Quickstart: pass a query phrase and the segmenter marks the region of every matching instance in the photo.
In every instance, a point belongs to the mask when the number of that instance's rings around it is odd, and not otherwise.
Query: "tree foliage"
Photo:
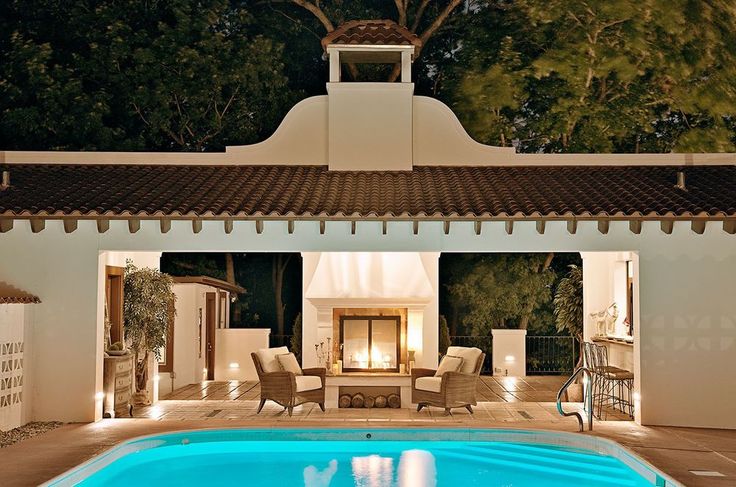
[[[5,149],[209,150],[222,149],[225,145],[255,142],[271,132],[292,102],[283,72],[282,43],[252,33],[255,20],[248,11],[225,0],[182,0],[143,2],[133,0],[69,1],[38,0],[31,3],[18,0],[3,3],[0,24],[3,32],[0,47],[5,60],[0,67],[0,144]]]
[[[450,332],[447,320],[444,315],[439,315],[439,322],[438,349],[440,355],[444,355],[451,344]]]
[[[583,330],[584,326],[583,305],[583,273],[581,267],[574,265],[570,265],[568,273],[560,281],[557,287],[553,301],[557,330],[561,333],[566,333],[577,338],[580,348],[578,366],[582,363],[583,351]]]
[[[561,279],[556,290],[553,302],[557,329],[561,332],[566,332],[573,336],[582,337],[583,329],[583,277],[582,268],[575,265],[569,265],[570,269],[566,276]]]
[[[221,150],[224,146],[260,141],[271,133],[294,102],[306,96],[323,94],[328,69],[320,39],[343,22],[355,19],[395,19],[425,41],[413,68],[416,94],[435,96],[451,106],[472,135],[481,142],[515,147],[522,152],[605,152],[736,151],[736,4],[729,0],[458,0],[425,1],[263,0],[252,2],[176,0],[143,2],[132,0],[10,0],[0,3],[0,145],[2,149],[131,150]],[[362,65],[349,68],[349,77],[360,80],[397,78],[397,66]]]
[[[485,143],[508,145],[513,141],[522,152],[607,152],[734,151],[733,117],[736,112],[736,89],[731,81],[736,78],[736,5],[726,1],[662,0],[551,0],[489,1],[476,3],[452,66],[443,89],[474,136]]]
[[[459,265],[466,270],[456,273],[457,277],[446,285],[452,299],[462,303],[466,310],[461,322],[477,335],[488,335],[491,328],[513,328],[522,326],[538,308],[551,299],[551,286],[555,278],[555,273],[546,263],[549,258],[549,254],[503,254],[465,255],[465,265]]]
[[[124,280],[124,296],[123,313],[125,338],[129,343],[136,356],[136,375],[137,389],[142,390],[146,388],[147,374],[147,363],[150,352],[154,354],[157,360],[161,360],[161,350],[165,347],[171,322],[174,317],[176,296],[173,291],[173,280],[170,276],[152,268],[138,268],[129,261],[125,267]]]

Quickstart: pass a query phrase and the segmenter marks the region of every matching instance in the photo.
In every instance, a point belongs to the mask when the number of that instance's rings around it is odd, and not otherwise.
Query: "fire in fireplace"
[[[370,371],[377,372],[381,371],[394,372],[399,372],[401,320],[401,316],[341,316],[340,321],[340,349],[342,353],[343,371],[349,372]]]

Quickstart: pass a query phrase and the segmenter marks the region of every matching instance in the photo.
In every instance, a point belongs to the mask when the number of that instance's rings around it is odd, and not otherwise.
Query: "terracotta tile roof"
[[[342,24],[322,39],[322,45],[324,49],[329,45],[413,45],[419,48],[422,43],[420,39],[406,28],[399,25],[395,22],[391,20],[354,20]]]
[[[329,171],[326,166],[247,166],[77,165],[0,165],[0,169],[10,169],[12,186],[0,193],[0,215],[38,215],[243,217],[392,218],[422,217],[445,218],[530,218],[568,216],[736,216],[736,166],[695,166],[687,168],[687,191],[675,188],[677,167],[668,166],[460,167],[420,166],[411,171]]]
[[[0,304],[24,304],[41,303],[40,299],[36,296],[15,287],[3,281],[0,281]]]

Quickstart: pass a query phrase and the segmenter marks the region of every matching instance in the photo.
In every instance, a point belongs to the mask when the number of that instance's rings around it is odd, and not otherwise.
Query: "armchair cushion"
[[[437,370],[435,374],[436,377],[441,377],[444,373],[449,372],[455,372],[459,371],[463,364],[463,358],[451,356],[446,354],[442,359]]]
[[[285,354],[277,355],[277,359],[280,365],[281,370],[294,373],[295,375],[300,376],[304,374],[296,359],[295,355],[292,353]]]
[[[483,352],[479,349],[474,347],[470,348],[468,347],[452,346],[447,348],[447,355],[463,358],[463,362],[461,367],[458,371],[465,374],[473,374],[475,371],[479,357]]]
[[[278,355],[288,354],[290,352],[286,346],[281,347],[264,349],[259,349],[256,353],[262,368],[265,373],[278,372],[282,370],[277,358]]]
[[[415,389],[430,392],[440,393],[441,389],[441,385],[442,377],[418,377],[415,382]]]
[[[302,392],[320,389],[322,388],[322,379],[318,376],[303,375],[299,375],[295,377],[296,383],[296,392]]]

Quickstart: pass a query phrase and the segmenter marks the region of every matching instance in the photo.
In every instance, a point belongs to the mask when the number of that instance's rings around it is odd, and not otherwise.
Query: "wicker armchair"
[[[417,412],[426,406],[432,406],[444,408],[446,412],[450,413],[451,408],[464,407],[473,414],[472,406],[478,404],[475,397],[478,378],[486,355],[481,352],[478,356],[476,362],[473,366],[469,364],[458,372],[446,372],[441,377],[433,378],[436,371],[432,369],[416,368],[412,369],[412,402],[417,403]],[[432,391],[417,388],[417,380],[421,378],[430,378],[439,379],[439,387]],[[451,354],[449,348],[447,354]]]
[[[318,403],[322,411],[325,411],[325,381],[326,369],[321,367],[303,369],[303,376],[297,376],[292,372],[283,371],[273,372],[265,372],[257,354],[251,353],[252,358],[260,381],[260,404],[256,413],[260,413],[266,401],[271,400],[284,407],[288,412],[289,416],[292,416],[293,408],[298,405],[310,402]],[[308,390],[300,390],[299,383],[303,378],[315,376],[320,378],[321,387]]]

